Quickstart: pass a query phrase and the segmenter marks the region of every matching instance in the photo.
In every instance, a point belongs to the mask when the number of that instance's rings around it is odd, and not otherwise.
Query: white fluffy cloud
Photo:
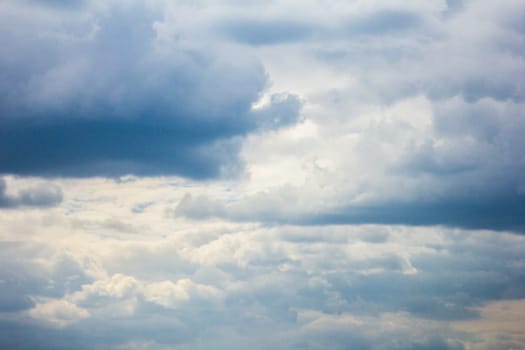
[[[111,214],[123,218],[131,225],[141,226],[141,216],[149,216],[150,225],[139,234],[100,227],[95,230],[89,218],[99,203],[87,201],[65,220],[51,221],[44,212],[33,212],[34,219],[48,224],[30,228],[23,236],[3,234],[4,247],[5,259],[11,262],[2,273],[4,293],[15,292],[33,302],[2,313],[5,327],[34,330],[33,334],[44,334],[49,344],[59,349],[83,344],[95,332],[88,348],[141,345],[149,349],[166,347],[180,349],[200,347],[266,348],[268,344],[280,349],[358,346],[371,349],[414,348],[485,349],[498,342],[498,336],[510,336],[509,343],[519,344],[521,338],[512,336],[511,318],[493,310],[503,299],[521,306],[524,297],[523,252],[525,242],[523,236],[498,232],[453,230],[441,228],[414,228],[399,226],[285,226],[267,227],[249,224],[234,224],[218,221],[200,223],[162,216],[152,208],[140,214],[132,213],[133,193],[143,193],[149,182],[107,184],[105,196],[128,194],[120,199],[122,206]],[[39,348],[38,337],[14,337],[22,346]],[[481,333],[486,324],[499,324],[492,337]],[[65,345],[53,333],[56,328],[70,335]],[[22,225],[13,219],[10,227]],[[88,226],[79,226],[78,221],[87,222]]]

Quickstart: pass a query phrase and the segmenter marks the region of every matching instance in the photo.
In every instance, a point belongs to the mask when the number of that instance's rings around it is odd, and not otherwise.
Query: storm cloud
[[[259,113],[251,108],[266,84],[266,75],[261,64],[246,55],[231,54],[203,45],[190,46],[173,39],[162,39],[157,29],[161,24],[162,14],[139,4],[111,6],[105,11],[87,8],[87,14],[80,10],[60,11],[54,7],[36,8],[34,18],[19,11],[12,1],[4,6],[0,41],[4,44],[0,67],[3,77],[1,85],[0,172],[23,175],[86,177],[99,175],[114,176],[130,174],[151,175],[176,174],[196,178],[211,178],[236,167],[239,144],[235,138],[269,125]],[[288,114],[283,120],[283,126],[297,118],[299,105],[295,104],[290,108],[289,100],[275,100],[271,111]],[[270,116],[274,127],[280,127],[278,120]]]

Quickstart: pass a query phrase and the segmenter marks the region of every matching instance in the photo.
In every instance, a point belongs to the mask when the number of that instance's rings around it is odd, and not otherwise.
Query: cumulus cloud
[[[94,347],[126,346],[132,343],[151,349],[162,347],[186,349],[220,344],[225,347],[263,349],[270,344],[278,349],[327,348],[344,349],[348,344],[371,349],[482,349],[489,344],[503,344],[498,335],[506,335],[505,344],[519,343],[521,338],[513,333],[516,314],[505,315],[498,302],[513,303],[522,308],[524,295],[523,236],[483,231],[475,232],[387,226],[322,226],[312,227],[284,226],[268,228],[238,226],[229,233],[210,235],[205,231],[214,229],[202,225],[197,232],[179,232],[169,237],[130,242],[102,234],[93,236],[86,242],[81,231],[58,245],[67,244],[71,257],[67,260],[60,256],[61,248],[50,246],[32,247],[30,243],[12,245],[5,257],[28,256],[23,250],[38,249],[56,257],[47,261],[36,255],[30,266],[14,260],[10,265],[18,279],[37,269],[40,280],[23,292],[34,302],[21,310],[7,310],[12,316],[3,319],[3,329],[32,329],[30,336],[14,338],[18,346],[41,348],[52,346],[59,349],[85,344]],[[92,276],[75,284],[56,284],[57,294],[48,294],[47,287],[58,271],[64,281],[78,274]],[[124,274],[121,268],[130,257],[148,267],[149,274],[133,269]],[[174,267],[154,268],[156,255],[172,256]],[[87,262],[88,257],[104,272],[93,275]],[[495,325],[493,337],[479,334],[490,324]],[[18,287],[14,281],[3,285],[3,291],[13,291]],[[82,272],[57,267],[64,264],[79,267]],[[115,246],[113,250],[105,252],[98,249],[102,245]],[[1,345],[12,344],[13,338],[0,339]],[[45,345],[35,346],[40,336],[46,339]],[[201,242],[195,241],[194,235],[201,235]],[[192,269],[183,268],[184,264],[196,266]],[[368,235],[384,238],[368,240]],[[60,338],[53,332],[60,327]],[[80,239],[82,246],[72,243]]]
[[[0,278],[2,288],[0,292],[0,312],[4,313],[25,312],[34,309],[37,305],[44,304],[32,313],[37,319],[50,319],[49,323],[59,327],[68,324],[68,311],[74,312],[78,311],[74,306],[56,301],[56,298],[61,298],[70,290],[78,289],[81,285],[90,281],[90,277],[85,274],[84,266],[70,256],[59,253],[45,244],[30,243],[5,240],[3,239],[0,245],[3,254],[1,259]],[[64,306],[64,315],[60,312]],[[36,300],[37,295],[40,301]],[[47,263],[42,264],[43,260]]]
[[[9,1],[4,6],[1,42],[4,48],[0,68],[5,77],[1,83],[2,103],[0,172],[27,175],[76,176],[143,174],[177,174],[195,178],[209,178],[236,167],[239,143],[233,137],[244,135],[261,127],[278,127],[295,119],[300,106],[287,100],[274,99],[268,123],[250,108],[267,84],[264,68],[254,59],[242,52],[231,52],[203,43],[189,44],[177,39],[178,32],[163,34],[164,28],[169,25],[158,7],[135,4],[109,5],[102,10],[94,3],[76,10],[64,12],[47,9],[34,9],[34,16],[26,15],[32,8]]]
[[[294,1],[67,1],[0,1],[0,173],[16,174],[0,182],[0,204],[13,210],[0,210],[0,348],[57,349],[184,349],[207,348],[242,349],[469,349],[520,348],[524,339],[516,328],[525,302],[525,240],[524,85],[524,7],[520,0],[488,1],[416,0]],[[54,186],[34,187],[37,179],[23,175],[52,176],[67,195],[53,210],[25,210],[52,202]]]
[[[30,17],[24,9],[35,2],[6,2],[3,40],[6,44],[0,65],[5,73],[0,142],[0,172],[26,175],[63,176],[179,175],[196,179],[240,176],[234,202],[210,196],[209,201],[218,212],[187,213],[191,218],[221,216],[235,220],[304,223],[382,223],[431,224],[523,231],[523,138],[523,82],[515,78],[525,73],[522,57],[521,3],[510,0],[496,6],[487,1],[474,2],[437,0],[426,2],[332,2],[322,11],[314,0],[299,6],[293,2],[271,3],[199,2],[192,6],[160,2],[83,3],[60,12],[56,6],[40,6]],[[46,52],[37,61],[32,50]],[[27,26],[10,24],[13,18]]]
[[[522,152],[523,114],[523,82],[515,77],[525,74],[522,57],[523,38],[518,19],[523,12],[520,2],[510,1],[496,6],[487,1],[474,2],[452,1],[369,3],[360,1],[345,3],[335,1],[320,12],[315,2],[308,2],[299,8],[292,3],[236,6],[228,2],[222,12],[217,6],[199,4],[195,18],[200,27],[218,30],[217,42],[227,38],[235,48],[259,55],[272,83],[267,95],[277,91],[296,91],[304,107],[299,119],[276,118],[278,125],[287,120],[287,129],[266,129],[243,140],[241,150],[246,176],[234,186],[236,193],[216,191],[219,186],[197,191],[177,206],[176,214],[197,219],[222,217],[230,220],[293,224],[368,223],[438,225],[523,231],[525,214]],[[201,39],[207,37],[203,31],[191,26]],[[263,101],[276,101],[275,96],[263,96]],[[292,107],[296,102],[280,99]]]
[[[162,178],[117,182],[105,179],[67,181],[68,197],[61,207],[66,215],[37,211],[12,210],[0,212],[0,225],[2,258],[0,270],[1,328],[11,336],[0,339],[1,347],[44,348],[101,348],[142,346],[147,349],[166,348],[190,349],[195,347],[266,348],[270,344],[277,349],[344,348],[350,344],[369,349],[414,348],[486,349],[498,344],[519,344],[521,338],[514,336],[512,323],[516,316],[492,311],[498,302],[522,303],[525,296],[523,269],[524,236],[500,232],[382,225],[293,226],[227,222],[219,219],[198,221],[167,217],[159,200],[176,197],[182,198],[189,188],[196,192],[200,188],[191,182],[186,189],[180,179],[168,186]],[[122,221],[137,231],[130,233],[106,225],[106,218]],[[154,202],[148,209],[138,214],[131,211],[137,203]],[[488,324],[496,325],[493,336],[479,336]],[[210,193],[204,185],[200,190]]]
[[[310,15],[313,5],[288,19],[292,22],[300,18],[315,27],[315,34],[286,45],[279,43],[279,54],[254,44],[255,49],[264,59],[279,88],[296,88],[305,102],[302,121],[285,130],[250,136],[243,144],[242,154],[246,164],[248,180],[240,186],[239,194],[219,193],[197,194],[179,203],[176,214],[196,219],[219,217],[231,220],[297,224],[368,223],[457,226],[467,228],[485,228],[520,232],[524,231],[525,204],[523,176],[525,169],[521,153],[525,146],[518,135],[523,133],[523,82],[514,78],[525,74],[520,52],[524,38],[513,22],[522,13],[522,6],[513,0],[494,7],[488,2],[434,2],[422,4],[401,3],[390,6],[357,2],[346,5],[336,3],[327,9],[331,22],[321,15],[315,22]],[[313,74],[316,81],[303,78],[305,69]],[[297,62],[303,62],[304,66],[296,67]]]
[[[58,205],[62,202],[62,193],[61,188],[53,184],[42,184],[33,187],[20,190],[17,194],[12,195],[7,192],[7,187],[5,179],[0,178],[0,209],[3,208],[32,207],[50,207]]]
[[[35,319],[43,321],[55,327],[63,327],[77,320],[89,317],[89,312],[65,300],[53,300],[40,303],[28,312],[29,316]]]

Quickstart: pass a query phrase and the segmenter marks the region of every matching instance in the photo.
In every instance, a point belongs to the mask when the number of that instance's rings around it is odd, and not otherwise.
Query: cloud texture
[[[59,186],[53,185],[39,184],[30,188],[20,190],[17,194],[12,195],[7,193],[7,188],[6,181],[2,178],[0,178],[0,208],[17,208],[22,206],[29,207],[48,207],[60,204],[62,200],[62,192]]]
[[[3,307],[3,334],[11,334],[0,339],[2,346],[18,345],[22,348],[146,348],[150,349],[231,348],[321,349],[328,347],[336,349],[490,349],[494,344],[523,347],[523,339],[512,335],[506,314],[498,316],[498,310],[514,303],[516,307],[524,307],[525,277],[523,273],[524,236],[490,232],[392,226],[328,226],[304,227],[292,226],[266,227],[217,221],[209,225],[179,220],[169,234],[163,228],[163,220],[152,225],[158,215],[154,208],[137,218],[123,208],[106,217],[128,218],[141,234],[104,224],[104,217],[89,221],[91,209],[99,206],[95,202],[78,206],[76,213],[68,218],[60,216],[26,233],[27,238],[38,233],[38,240],[14,239],[16,232],[4,237],[12,242],[3,244],[2,299],[11,301]],[[127,193],[148,184],[136,183],[116,191],[103,184],[105,195]],[[489,335],[478,329],[493,321],[494,332]],[[18,218],[2,221],[14,228],[21,228]],[[52,236],[53,244],[45,243]]]
[[[522,3],[510,0],[496,6],[489,2],[434,2],[330,2],[322,12],[320,2],[266,4],[225,2],[211,4],[200,1],[191,6],[160,1],[76,2],[62,6],[47,2],[5,2],[2,6],[4,52],[0,64],[3,73],[0,172],[23,175],[81,177],[139,175],[178,175],[194,179],[239,178],[234,203],[206,195],[222,209],[210,216],[224,216],[234,220],[284,222],[300,224],[369,223],[428,225],[440,224],[464,227],[523,231],[525,215],[523,141],[524,85],[519,77],[525,74],[523,54]],[[199,218],[207,215],[180,207],[179,214]],[[292,199],[293,208],[283,208]]]
[[[24,175],[57,176],[117,176],[129,174],[178,174],[196,178],[215,177],[235,165],[239,144],[234,138],[260,128],[282,126],[277,118],[272,125],[251,108],[266,84],[265,69],[256,61],[240,51],[230,53],[202,43],[189,43],[177,39],[177,33],[163,33],[164,17],[158,6],[135,3],[109,4],[105,7],[93,1],[77,8],[36,7],[9,1],[2,5],[2,36],[0,40],[4,45],[0,68],[4,76],[0,85],[2,101],[0,172]],[[291,98],[278,100],[270,107],[274,113],[285,113],[283,124],[297,118],[298,106]],[[31,16],[25,11],[35,11]]]
[[[524,348],[525,280],[525,84],[525,8],[522,0],[391,0],[173,1],[161,0],[0,0],[0,349],[456,349],[483,350]]]

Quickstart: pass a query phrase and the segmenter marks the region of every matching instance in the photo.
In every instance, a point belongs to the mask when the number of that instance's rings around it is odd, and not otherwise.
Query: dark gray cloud
[[[49,207],[59,205],[62,201],[62,191],[57,185],[42,184],[34,187],[21,190],[15,195],[10,195],[6,192],[7,188],[5,180],[0,177],[0,208],[36,207]]]
[[[229,204],[203,196],[194,197],[187,194],[178,204],[174,211],[174,215],[199,220],[214,218],[221,218],[229,220],[245,222],[262,222],[268,224],[297,224],[301,225],[360,224],[376,223],[381,224],[400,224],[420,226],[433,225],[440,225],[476,229],[508,230],[518,232],[525,232],[525,197],[511,190],[507,194],[503,191],[496,193],[465,193],[447,198],[427,200],[421,199],[405,202],[394,201],[364,205],[351,205],[323,211],[319,209],[314,212],[300,209],[294,210],[289,209],[293,202],[288,202],[277,193],[252,196],[234,204]]]
[[[46,29],[30,24],[25,28],[5,16],[0,41],[4,46],[0,67],[3,77],[0,87],[1,94],[0,147],[0,173],[48,176],[116,176],[128,174],[152,175],[175,174],[196,178],[213,178],[226,169],[237,167],[238,140],[234,138],[262,128],[278,127],[295,120],[300,106],[290,99],[276,100],[266,116],[251,110],[251,106],[266,85],[266,76],[262,66],[249,58],[235,57],[236,65],[229,64],[230,58],[225,53],[209,48],[177,48],[161,54],[156,45],[173,45],[173,43],[159,43],[152,24],[163,18],[138,6],[124,6],[76,24],[66,21],[63,28],[59,21],[65,16],[75,16],[68,13],[54,13],[58,23],[41,23],[49,28],[49,35],[38,35]]]

